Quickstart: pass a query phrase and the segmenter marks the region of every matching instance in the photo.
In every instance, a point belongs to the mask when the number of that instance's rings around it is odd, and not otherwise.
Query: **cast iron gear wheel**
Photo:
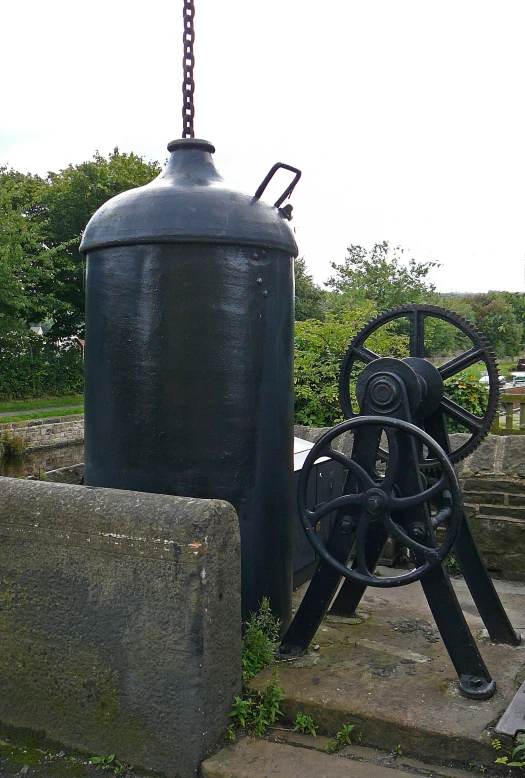
[[[367,339],[380,328],[397,319],[406,318],[410,324],[410,357],[425,358],[425,320],[430,317],[440,319],[454,326],[472,342],[471,348],[436,367],[444,381],[481,360],[486,368],[489,379],[489,392],[487,406],[483,415],[478,417],[445,395],[441,401],[438,410],[446,417],[460,423],[470,431],[470,438],[448,455],[453,462],[457,462],[469,455],[482,441],[489,432],[497,412],[500,387],[498,366],[495,355],[487,340],[470,322],[453,312],[437,306],[422,304],[415,304],[395,308],[378,315],[360,330],[350,344],[342,361],[339,384],[339,397],[345,419],[350,419],[358,416],[358,409],[353,407],[350,395],[350,382],[356,378],[352,374],[355,362],[368,364],[381,356],[365,346]],[[437,463],[427,459],[423,464],[430,467]]]

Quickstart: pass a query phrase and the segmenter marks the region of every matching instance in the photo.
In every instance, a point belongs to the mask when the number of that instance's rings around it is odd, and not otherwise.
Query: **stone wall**
[[[241,692],[240,542],[237,516],[230,503],[0,477],[0,727],[5,735],[9,728],[28,728],[50,739],[91,754],[116,753],[120,761],[155,770],[173,778],[194,778],[206,753],[213,748],[227,726],[234,695]]]
[[[489,435],[475,452],[456,466],[463,490],[466,509],[478,544],[489,569],[495,576],[512,580],[525,581],[525,436],[505,436]]]
[[[525,436],[505,436],[489,435],[472,454],[456,466],[463,492],[466,509],[480,549],[491,572],[496,577],[525,581]],[[83,465],[72,468],[63,468],[46,474],[46,479],[74,483],[82,483]],[[329,428],[316,428],[295,426],[295,436],[314,442]],[[381,561],[391,566],[400,556],[400,549],[390,542]],[[336,447],[351,454],[351,436],[343,436]],[[458,447],[466,436],[454,434],[451,438],[453,447]]]
[[[7,437],[20,438],[26,450],[30,451],[41,448],[63,446],[74,443],[81,443],[84,439],[84,418],[83,414],[65,416],[17,422],[0,423],[0,439]]]
[[[476,540],[489,569],[494,576],[512,580],[525,581],[525,436],[509,436],[489,435],[471,455],[457,464],[456,468],[463,491],[466,509]],[[296,426],[295,436],[315,442],[328,428],[313,428]],[[351,454],[351,434],[346,434],[336,443],[338,449]],[[454,434],[451,438],[452,449],[457,448],[467,436]]]

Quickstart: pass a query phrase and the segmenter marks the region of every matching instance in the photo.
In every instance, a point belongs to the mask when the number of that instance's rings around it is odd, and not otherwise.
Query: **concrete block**
[[[227,724],[233,696],[241,692],[240,549],[238,519],[232,506],[221,500],[201,500],[45,482],[0,478],[0,721],[8,726],[29,728],[67,746],[98,754],[116,753],[120,760],[180,778],[194,778],[201,760],[215,744]]]

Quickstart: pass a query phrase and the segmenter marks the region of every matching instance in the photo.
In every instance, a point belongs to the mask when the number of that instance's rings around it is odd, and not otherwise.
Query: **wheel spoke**
[[[449,480],[443,475],[433,486],[418,494],[400,498],[392,497],[390,502],[392,510],[402,510],[430,501],[433,497],[442,492],[443,492]]]
[[[425,313],[416,309],[409,318],[410,320],[410,347],[409,349],[411,357],[424,357],[424,323]]]
[[[337,510],[351,506],[360,505],[362,500],[362,494],[350,494],[348,495],[343,495],[321,505],[313,511],[308,510],[307,515],[311,523],[314,525],[320,520],[330,513]]]
[[[443,412],[452,419],[462,424],[473,432],[480,432],[483,427],[483,419],[476,416],[468,411],[452,400],[447,397],[443,397],[440,406]]]
[[[431,547],[423,545],[414,540],[397,525],[388,514],[384,514],[381,519],[388,532],[399,541],[403,545],[414,551],[425,554],[429,551]]]
[[[485,354],[484,349],[474,347],[473,348],[459,355],[450,361],[445,363],[438,368],[442,378],[444,380],[471,366],[482,359],[484,360]]]
[[[367,364],[381,357],[377,354],[363,345],[360,346],[354,348],[354,353],[359,359]]]
[[[320,456],[328,456],[329,458],[342,464],[360,480],[364,487],[371,488],[376,485],[371,477],[363,467],[349,457],[341,453],[330,447],[326,448]]]

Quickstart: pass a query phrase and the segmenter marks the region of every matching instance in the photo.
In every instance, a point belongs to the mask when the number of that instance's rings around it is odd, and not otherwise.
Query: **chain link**
[[[193,47],[195,38],[194,25],[194,17],[195,13],[194,0],[184,0],[183,13],[184,28],[183,41],[184,50],[183,63],[183,83],[182,87],[183,97],[183,106],[182,111],[183,123],[182,138],[194,138],[194,116],[195,112],[193,99],[195,87],[193,72],[195,61]]]

